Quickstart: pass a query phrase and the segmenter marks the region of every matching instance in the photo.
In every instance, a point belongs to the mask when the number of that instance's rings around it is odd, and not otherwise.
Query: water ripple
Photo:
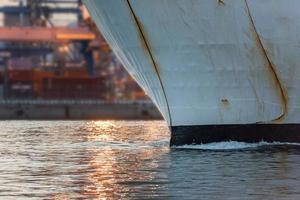
[[[169,148],[169,131],[165,123],[161,121],[0,121],[0,199],[55,199],[59,200],[64,199],[300,199],[300,144],[262,142],[254,144],[235,142],[227,142],[197,145],[189,145]]]

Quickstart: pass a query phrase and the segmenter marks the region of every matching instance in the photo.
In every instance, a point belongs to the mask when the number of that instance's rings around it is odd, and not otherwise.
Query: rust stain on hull
[[[153,66],[158,76],[159,74],[159,66],[153,56],[150,44],[148,41],[145,29],[142,23],[138,17],[136,15],[136,23],[140,31],[137,33],[139,33],[140,41],[145,51],[146,52],[150,55],[151,61],[153,64]]]
[[[135,13],[132,6],[130,2],[130,0],[126,0],[127,4],[135,22],[138,34],[139,34],[140,40],[141,43],[144,50],[149,56],[153,67],[156,73],[160,83],[166,102],[166,106],[167,106],[170,123],[170,126],[172,126],[172,121],[169,104],[168,101],[164,86],[161,78],[158,65],[153,55],[150,44],[149,44],[145,30],[142,23],[141,22]]]
[[[275,123],[279,123],[281,122],[287,117],[288,113],[288,97],[287,93],[282,84],[276,71],[276,67],[269,57],[267,50],[265,49],[258,33],[255,26],[254,21],[251,15],[249,6],[247,0],[245,0],[245,2],[247,10],[248,15],[252,29],[250,29],[255,39],[256,46],[262,51],[262,53],[266,59],[267,61],[267,66],[270,72],[270,74],[274,80],[276,84],[276,87],[279,93],[283,111],[282,115],[281,115],[277,118],[271,121]]]
[[[222,106],[225,108],[228,108],[230,105],[230,103],[228,99],[221,99]]]
[[[218,4],[225,5],[225,0],[218,0]]]

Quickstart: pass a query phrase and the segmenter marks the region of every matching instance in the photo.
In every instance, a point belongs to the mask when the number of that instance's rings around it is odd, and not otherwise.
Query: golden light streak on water
[[[169,147],[169,131],[165,123],[161,121],[0,121],[0,199],[22,199],[53,199],[57,200],[74,199],[213,199],[238,199],[245,197],[245,199],[300,199],[300,145],[259,143],[255,144],[228,142],[172,148]]]

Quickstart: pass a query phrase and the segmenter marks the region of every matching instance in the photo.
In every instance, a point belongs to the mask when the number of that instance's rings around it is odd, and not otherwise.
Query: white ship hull
[[[172,131],[172,144],[179,144],[230,140],[255,141],[259,140],[282,141],[300,141],[300,21],[300,0],[121,0],[86,0],[84,1],[97,25],[112,48],[125,67],[143,88],[157,106],[168,123]]]

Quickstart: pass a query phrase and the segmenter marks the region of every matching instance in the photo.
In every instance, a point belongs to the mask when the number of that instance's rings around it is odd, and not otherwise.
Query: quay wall
[[[91,101],[58,101],[28,100],[9,100],[5,101],[0,101],[0,120],[12,120],[16,119],[27,120],[64,120],[68,119],[72,120],[99,119],[108,119],[131,120],[148,120],[158,120],[162,119],[161,115],[157,109],[152,102],[147,101],[133,102],[113,102]]]

